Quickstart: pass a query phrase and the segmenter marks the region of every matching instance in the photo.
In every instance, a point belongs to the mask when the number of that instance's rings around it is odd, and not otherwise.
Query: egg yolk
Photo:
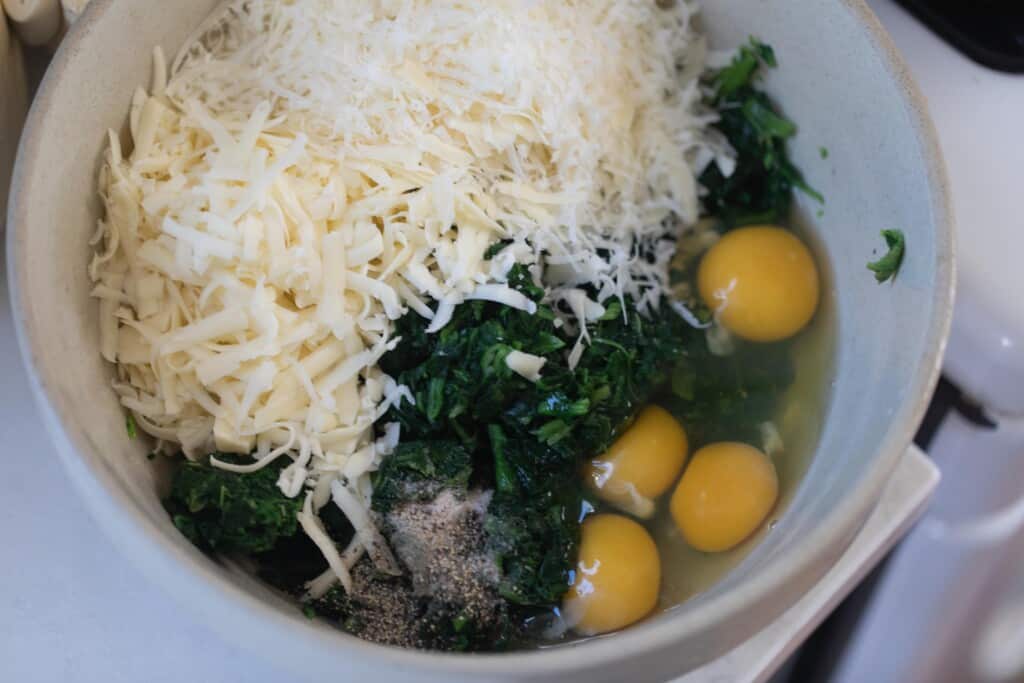
[[[705,552],[717,552],[727,550],[737,545],[758,529],[774,506],[778,496],[778,481],[774,466],[769,458],[756,448],[742,443],[723,442],[706,446],[695,453],[670,500],[670,512],[687,542],[696,549]]]
[[[654,511],[653,499],[667,491],[676,480],[685,462],[688,449],[687,437],[683,428],[665,409],[652,404],[641,411],[634,422],[612,445],[605,453],[588,463],[584,469],[584,477],[588,485],[601,499],[642,518],[650,517]]]
[[[698,289],[703,300],[724,327],[741,338],[756,342],[770,342],[782,340],[799,332],[813,317],[819,301],[819,277],[813,257],[807,247],[789,231],[771,225],[736,229],[726,234],[706,252],[698,268]]]
[[[638,523],[626,517],[613,514],[597,514],[589,517],[582,523],[581,540],[574,582],[563,600],[563,611],[567,622],[578,632],[585,635],[594,635],[620,629],[643,618],[655,608],[660,588],[660,558],[655,544],[647,531]]]

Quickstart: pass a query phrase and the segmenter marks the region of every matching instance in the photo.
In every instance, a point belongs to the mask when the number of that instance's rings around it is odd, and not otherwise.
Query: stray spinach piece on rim
[[[891,279],[895,278],[902,264],[906,248],[904,232],[890,229],[880,232],[886,243],[888,250],[886,254],[876,261],[867,264],[867,268],[873,272],[878,283],[883,283]]]

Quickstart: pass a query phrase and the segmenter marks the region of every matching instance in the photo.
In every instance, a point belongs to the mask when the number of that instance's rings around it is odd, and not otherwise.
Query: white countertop
[[[36,682],[77,681],[179,683],[192,681],[249,682],[289,680],[289,676],[222,640],[193,618],[119,556],[88,515],[66,477],[35,409],[14,339],[5,272],[0,283],[0,391],[0,442],[5,443],[7,464],[0,485],[0,681]],[[852,588],[916,518],[938,479],[937,471],[914,450],[903,461],[878,509],[849,551],[829,576],[769,629],[715,663],[680,680],[686,683],[710,680],[728,682],[764,680]]]
[[[211,633],[121,558],[87,513],[70,484],[36,412],[16,346],[4,273],[0,281],[0,441],[4,446],[4,465],[0,488],[0,682],[46,683],[62,681],[118,683],[266,682],[289,680],[283,673],[253,659]]]

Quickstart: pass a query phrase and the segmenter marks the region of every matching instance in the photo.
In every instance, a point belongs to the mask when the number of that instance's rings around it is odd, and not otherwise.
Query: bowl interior
[[[172,53],[216,3],[212,0],[154,3],[149,0],[96,0],[60,49],[35,103],[22,143],[11,200],[8,253],[14,305],[23,350],[44,415],[68,469],[96,515],[130,559],[222,632],[307,674],[368,673],[405,677],[560,680],[586,675],[589,680],[660,679],[707,661],[762,628],[827,569],[857,531],[910,438],[935,380],[948,322],[952,285],[952,247],[941,165],[926,117],[889,43],[862,2],[827,0],[810,8],[804,0],[718,0],[706,3],[703,23],[714,48],[737,46],[753,33],[774,46],[781,65],[765,83],[800,129],[791,150],[808,179],[827,198],[823,210],[805,198],[799,199],[832,275],[837,334],[831,402],[815,458],[786,514],[760,545],[718,585],[682,607],[615,636],[542,652],[492,656],[455,656],[402,652],[370,645],[305,620],[295,608],[253,582],[234,576],[196,551],[171,525],[158,500],[166,472],[146,459],[144,444],[126,438],[124,417],[109,386],[111,372],[98,355],[97,304],[89,297],[88,246],[100,209],[94,186],[107,128],[121,129],[134,87],[148,84],[153,45]],[[909,251],[896,283],[879,286],[864,265],[881,249],[881,228],[904,229]]]

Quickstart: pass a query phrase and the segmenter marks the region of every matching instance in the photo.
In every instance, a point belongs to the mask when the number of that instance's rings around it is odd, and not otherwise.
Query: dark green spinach
[[[739,341],[735,352],[727,356],[716,356],[710,352],[703,336],[691,340],[672,371],[670,390],[658,400],[684,425],[692,448],[723,440],[747,442],[757,447],[762,447],[761,423],[772,419],[781,394],[793,382],[795,370],[787,344],[750,344]]]
[[[408,502],[420,502],[432,500],[446,489],[462,492],[466,491],[472,471],[472,460],[469,452],[460,443],[449,441],[404,441],[397,446],[394,452],[384,459],[380,468],[373,477],[374,487],[372,506],[377,512],[386,513],[398,505]]]
[[[207,463],[186,461],[177,469],[170,494],[164,504],[177,528],[195,544],[207,550],[228,553],[260,553],[272,550],[280,539],[294,536],[298,529],[297,515],[302,505],[301,498],[289,499],[276,486],[281,467],[271,465],[253,473],[241,475],[213,467]],[[215,454],[218,459],[228,462],[241,462],[240,457],[227,454]]]
[[[450,323],[437,334],[426,335],[422,318],[411,312],[396,324],[401,343],[381,360],[381,367],[410,389],[416,401],[393,407],[382,421],[399,421],[404,439],[427,443],[455,440],[471,455],[474,481],[496,491],[484,522],[489,544],[502,570],[501,593],[509,601],[522,606],[549,607],[558,603],[567,586],[576,551],[583,496],[577,470],[583,458],[602,452],[655,393],[694,330],[666,308],[651,318],[637,312],[630,301],[609,300],[604,317],[588,326],[590,340],[573,371],[568,366],[565,355],[577,338],[555,324],[556,312],[542,302],[543,290],[534,284],[524,266],[514,266],[509,283],[539,305],[535,314],[479,300],[458,306]],[[540,381],[530,382],[507,367],[506,358],[513,349],[545,358]],[[397,473],[381,470],[375,491],[390,490]]]
[[[737,155],[735,171],[727,177],[716,163],[710,164],[700,177],[700,182],[707,192],[703,198],[705,213],[715,217],[727,228],[757,223],[778,223],[785,220],[790,211],[793,189],[797,188],[820,202],[824,201],[821,195],[807,184],[800,171],[789,159],[786,143],[796,132],[796,126],[778,112],[766,93],[756,87],[757,78],[763,68],[777,67],[776,55],[770,46],[753,38],[741,48],[728,66],[710,74],[708,105],[717,111],[720,118],[714,126],[724,134]]]

